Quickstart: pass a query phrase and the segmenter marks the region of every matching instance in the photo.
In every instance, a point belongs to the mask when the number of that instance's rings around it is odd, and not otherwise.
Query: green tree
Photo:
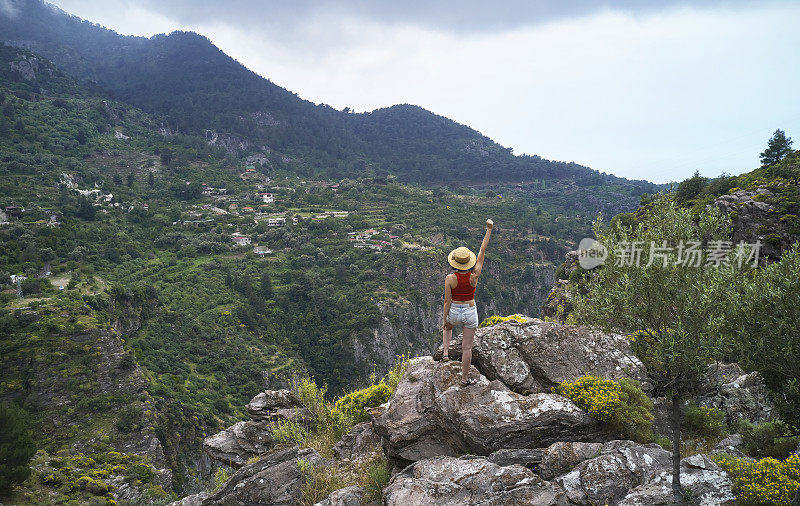
[[[23,482],[30,474],[29,462],[36,451],[32,437],[26,421],[25,412],[14,404],[6,403],[0,403],[0,496],[5,496],[10,492],[13,485]]]
[[[730,221],[715,208],[704,211],[696,225],[691,218],[690,211],[678,207],[669,195],[658,195],[648,213],[636,225],[627,225],[616,219],[605,229],[599,220],[595,222],[595,235],[609,253],[585,295],[575,292],[575,316],[580,323],[596,326],[606,331],[630,334],[632,349],[645,365],[654,388],[654,395],[668,397],[672,402],[671,420],[673,451],[673,490],[676,501],[682,503],[683,495],[680,480],[681,412],[684,401],[694,393],[709,364],[726,350],[726,340],[720,331],[729,299],[726,289],[730,282],[747,263],[734,261],[727,265],[708,265],[705,258],[687,255],[687,247],[696,244],[698,250],[720,244],[730,228]]]
[[[679,184],[676,193],[677,200],[684,202],[694,198],[705,188],[708,183],[708,179],[700,175],[699,171],[695,171],[694,175],[690,178],[685,180]]]
[[[784,131],[778,128],[768,142],[767,149],[760,154],[761,162],[763,166],[769,166],[778,162],[791,153],[792,140],[786,136]]]

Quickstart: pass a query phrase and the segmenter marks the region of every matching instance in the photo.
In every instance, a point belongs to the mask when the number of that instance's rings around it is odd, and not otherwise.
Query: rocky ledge
[[[551,392],[556,383],[589,374],[616,380],[625,376],[645,380],[644,366],[631,354],[624,337],[599,333],[583,327],[569,326],[532,319],[523,323],[509,322],[477,331],[470,385],[461,387],[459,361],[441,362],[429,356],[411,360],[395,392],[385,404],[369,409],[371,421],[357,425],[334,446],[334,459],[340,463],[356,462],[380,450],[394,466],[393,476],[382,494],[386,505],[440,504],[621,505],[671,505],[672,454],[657,445],[615,439],[603,425],[568,399]],[[297,466],[301,460],[320,468],[334,463],[309,449],[274,449],[270,423],[282,418],[312,425],[311,414],[291,391],[263,391],[247,406],[252,420],[240,422],[205,440],[205,450],[211,457],[239,469],[217,492],[186,497],[177,505],[290,504],[299,502],[304,479]],[[735,365],[712,365],[698,403],[723,409],[731,419],[769,419],[771,409],[763,395],[763,384],[757,375],[748,375]],[[681,481],[695,505],[735,505],[730,477],[705,455],[694,455],[681,460]],[[318,505],[359,505],[366,491],[354,485],[333,492]],[[742,439],[732,436],[713,451],[735,452]],[[449,351],[450,358],[459,357],[460,343],[457,339]]]

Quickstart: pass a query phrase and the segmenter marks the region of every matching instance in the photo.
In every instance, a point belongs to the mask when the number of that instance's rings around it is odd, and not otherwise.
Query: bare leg
[[[452,328],[448,329],[443,329],[443,361],[448,360],[448,356],[449,348],[452,336]]]
[[[472,358],[472,347],[476,329],[463,327],[462,336],[462,383],[467,382]]]

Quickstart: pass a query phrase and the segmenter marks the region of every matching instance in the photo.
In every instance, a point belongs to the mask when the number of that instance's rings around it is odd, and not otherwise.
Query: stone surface
[[[681,486],[692,495],[692,504],[703,506],[732,506],[736,503],[733,491],[733,485],[727,473],[704,455],[694,455],[681,460]],[[661,471],[648,483],[633,489],[619,502],[619,506],[669,506],[673,504],[672,487],[672,471]]]
[[[600,443],[568,442],[557,442],[546,448],[542,453],[541,462],[539,465],[539,473],[542,478],[550,480],[569,471],[582,461],[598,456],[604,445]]]
[[[226,506],[250,504],[292,505],[299,503],[302,485],[305,480],[298,467],[298,460],[304,460],[313,466],[324,466],[329,463],[314,450],[310,449],[300,450],[296,447],[275,451],[262,457],[259,461],[244,466],[231,476],[217,492],[202,501],[203,506],[215,505]]]
[[[722,453],[732,455],[739,458],[748,458],[742,451],[743,441],[741,435],[737,433],[738,434],[733,434],[725,438],[721,441],[711,450],[710,454],[714,455]]]
[[[394,476],[384,491],[384,501],[387,506],[488,504],[505,505],[551,505],[566,506],[568,502],[563,490],[558,485],[543,480],[528,469],[519,465],[499,466],[479,457],[464,457],[460,458],[439,456],[417,462]]]
[[[211,458],[233,467],[241,467],[253,456],[263,454],[269,451],[275,445],[268,423],[263,421],[242,421],[214,435],[205,438],[203,442],[203,449]]]
[[[773,418],[774,409],[768,398],[767,390],[762,377],[758,372],[745,373],[737,364],[718,364],[710,365],[701,385],[701,394],[697,400],[699,405],[716,408],[725,412],[729,422],[734,422],[744,419],[757,423]]]
[[[610,379],[629,377],[639,380],[647,390],[646,371],[642,363],[632,353],[628,340],[624,336],[604,333],[583,326],[567,325],[535,319],[523,323],[510,321],[477,330],[473,346],[473,365],[490,380],[497,379],[516,392],[524,394],[549,391],[561,381],[572,381],[586,374],[591,374]],[[449,357],[460,361],[461,343],[459,336],[451,342]],[[433,358],[440,358],[442,354],[441,347]]]
[[[169,506],[201,506],[204,500],[208,498],[209,494],[206,492],[199,492],[199,493],[187,496],[177,501],[172,502]]]
[[[656,474],[671,466],[671,454],[655,444],[640,445],[631,441],[617,440],[602,445],[599,456],[582,461],[570,471],[553,480],[564,488],[570,501],[578,505],[599,504],[614,504],[627,495],[630,489],[649,482]],[[578,455],[587,453],[588,449],[566,452],[562,448],[561,453]]]
[[[500,466],[508,466],[514,464],[518,464],[537,472],[542,459],[543,449],[502,449],[494,452],[487,456],[487,460]]]
[[[384,447],[388,457],[397,463],[404,464],[439,455],[453,456],[465,453],[484,455],[506,448],[540,448],[558,441],[605,441],[609,437],[597,421],[569,400],[558,395],[541,393],[522,395],[512,391],[499,381],[489,381],[473,369],[471,373],[477,383],[464,387],[459,386],[460,364],[456,362],[440,363],[434,362],[431,357],[421,357],[411,361],[395,393],[386,405],[371,410],[375,432],[384,438]]]
[[[361,506],[365,490],[358,486],[355,485],[339,489],[333,492],[325,499],[315,504],[314,506]]]
[[[381,446],[381,438],[375,433],[371,422],[364,422],[355,426],[349,433],[344,435],[336,444],[333,449],[335,457],[340,460],[358,461],[369,457],[375,450]]]
[[[313,423],[313,416],[309,410],[304,406],[298,396],[293,391],[286,389],[281,390],[267,390],[256,395],[246,406],[249,415],[253,420],[260,421],[267,421],[290,420],[299,423],[303,423],[307,425]]]

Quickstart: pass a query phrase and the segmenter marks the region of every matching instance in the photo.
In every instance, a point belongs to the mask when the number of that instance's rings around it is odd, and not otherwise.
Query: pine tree
[[[778,128],[773,134],[772,138],[768,142],[768,148],[759,155],[763,166],[768,166],[773,165],[778,162],[791,153],[792,140],[786,136],[784,131]]]
[[[27,479],[31,472],[28,463],[36,451],[30,431],[27,426],[24,413],[21,409],[12,404],[2,403],[0,407],[0,497],[7,495],[14,484],[20,483]]]

